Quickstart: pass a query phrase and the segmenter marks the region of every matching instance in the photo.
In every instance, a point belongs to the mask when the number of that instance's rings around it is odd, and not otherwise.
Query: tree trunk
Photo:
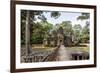
[[[30,43],[30,26],[29,22],[30,20],[29,19],[30,15],[30,11],[27,11],[26,16],[26,55],[29,55]]]

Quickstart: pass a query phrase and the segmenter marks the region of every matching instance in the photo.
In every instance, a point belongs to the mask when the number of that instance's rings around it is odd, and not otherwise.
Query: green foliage
[[[90,38],[89,33],[90,33],[89,30],[89,25],[88,27],[87,25],[83,27],[81,37],[81,42],[84,42],[88,43],[89,41],[89,36]]]
[[[56,19],[61,15],[58,11],[54,11],[52,12],[51,13],[51,17],[55,18]]]
[[[81,39],[80,35],[81,37],[82,28],[80,24],[75,24],[77,25],[74,25],[73,29],[74,37],[73,41],[76,45],[80,43]]]
[[[82,42],[84,43],[85,42],[89,42],[89,22],[86,23],[86,26],[83,27],[79,24],[77,24],[74,26],[73,27],[71,21],[64,21],[61,23],[54,25],[48,22],[46,17],[43,15],[43,11],[32,11],[30,10],[29,22],[30,34],[30,43],[33,44],[42,44],[45,38],[46,39],[50,42],[49,43],[54,40],[57,42],[57,40],[58,36],[57,38],[58,33],[62,34],[64,37],[64,43],[71,44],[72,44],[73,41],[74,44],[78,44]],[[26,31],[25,32],[26,18],[27,18],[26,15],[27,11],[25,10],[21,10],[21,44],[25,44],[25,33]],[[89,19],[89,14],[87,13],[82,13],[83,14],[76,19],[78,20],[80,19],[83,20]],[[52,11],[54,12],[51,12],[51,17],[55,18],[56,20],[61,14],[61,13],[56,11]],[[55,45],[49,44],[51,45],[46,45],[52,47]],[[40,21],[37,21],[37,19],[40,19]]]
[[[72,26],[71,21],[63,21],[61,24],[61,25],[63,29],[64,35],[69,36],[71,36],[72,30]]]
[[[33,36],[32,34],[31,40],[31,44],[39,44],[43,43],[43,37],[39,36],[36,35],[38,34],[34,34]]]
[[[90,17],[90,14],[88,13],[82,13],[81,16],[78,17],[77,20],[83,20],[87,20],[86,24],[83,28],[81,34],[80,39],[81,37],[81,42],[85,42],[85,43],[89,42],[89,25],[90,25],[88,20],[87,19],[91,18]]]
[[[42,30],[39,30],[41,26],[37,24],[36,26],[34,25],[34,21],[36,21],[36,16],[40,17],[40,18],[42,21],[46,21],[45,17],[42,15],[43,11],[33,11],[33,10],[29,10],[30,15],[29,16],[30,18],[29,18],[29,23],[30,23],[29,26],[30,28],[31,39],[30,40],[32,44],[32,41],[35,41],[33,40],[33,36],[35,36],[35,34],[34,35],[32,34],[33,32],[32,32],[34,30],[34,28],[36,29],[37,28],[39,29],[36,32],[39,32],[37,33],[37,36],[39,33],[41,33],[40,31]],[[26,17],[27,10],[21,10],[21,44],[25,44],[25,25],[26,25],[26,19],[27,17]],[[38,36],[38,39],[41,39],[42,37],[39,38]],[[35,27],[34,27],[35,26]],[[39,35],[40,36],[40,35]]]
[[[53,25],[47,22],[45,22],[41,21],[41,22],[34,23],[34,25],[32,27],[32,31],[31,35],[32,35],[31,39],[31,43],[34,43],[32,44],[37,43],[41,43],[39,44],[43,43],[43,39],[48,37],[47,36],[47,35],[51,29],[52,29]]]
[[[85,20],[90,18],[90,14],[88,13],[82,13],[81,16],[78,17],[77,20]]]

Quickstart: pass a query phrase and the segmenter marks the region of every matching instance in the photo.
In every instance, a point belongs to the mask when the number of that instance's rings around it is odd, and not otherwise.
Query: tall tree
[[[31,34],[30,30],[33,23],[36,18],[35,17],[36,14],[38,16],[42,14],[42,11],[37,11],[25,10],[21,10],[21,24],[22,28],[21,26],[22,29],[24,25],[24,29],[21,30],[21,34],[23,34],[23,36],[21,36],[21,37],[24,41],[26,46],[26,55],[29,55],[31,48],[30,40]],[[26,39],[25,40],[22,38],[25,37]],[[26,31],[25,32],[25,30],[26,30]],[[24,33],[22,33],[22,32],[23,32]]]
[[[83,20],[81,21],[86,20],[86,23],[82,30],[81,38],[82,42],[89,42],[89,36],[90,30],[89,29],[90,23],[89,22],[90,14],[88,13],[82,13],[81,16],[78,17],[77,20]]]
[[[82,42],[88,43],[89,41],[90,34],[89,36],[90,32],[89,27],[89,23],[85,23],[87,24],[83,27],[81,36]]]
[[[78,45],[80,43],[81,37],[80,38],[82,30],[82,26],[79,24],[75,24],[77,25],[74,25],[73,29],[74,35],[74,39],[73,40],[74,44]]]
[[[62,27],[64,31],[63,31],[65,36],[71,36],[72,30],[72,26],[71,21],[63,21],[60,26],[62,26]]]

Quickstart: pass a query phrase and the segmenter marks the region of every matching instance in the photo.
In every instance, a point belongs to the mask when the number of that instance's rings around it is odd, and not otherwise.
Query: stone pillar
[[[43,43],[44,46],[47,45],[47,39],[45,39],[44,38]]]

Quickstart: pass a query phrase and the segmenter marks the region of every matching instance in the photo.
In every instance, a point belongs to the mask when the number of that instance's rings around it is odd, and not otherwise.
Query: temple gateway
[[[43,43],[45,46],[51,46],[52,47],[62,45],[67,46],[71,46],[73,42],[72,43],[73,39],[72,41],[72,36],[64,35],[63,30],[63,28],[61,26],[55,35],[51,33],[49,35],[46,39],[45,37]]]

